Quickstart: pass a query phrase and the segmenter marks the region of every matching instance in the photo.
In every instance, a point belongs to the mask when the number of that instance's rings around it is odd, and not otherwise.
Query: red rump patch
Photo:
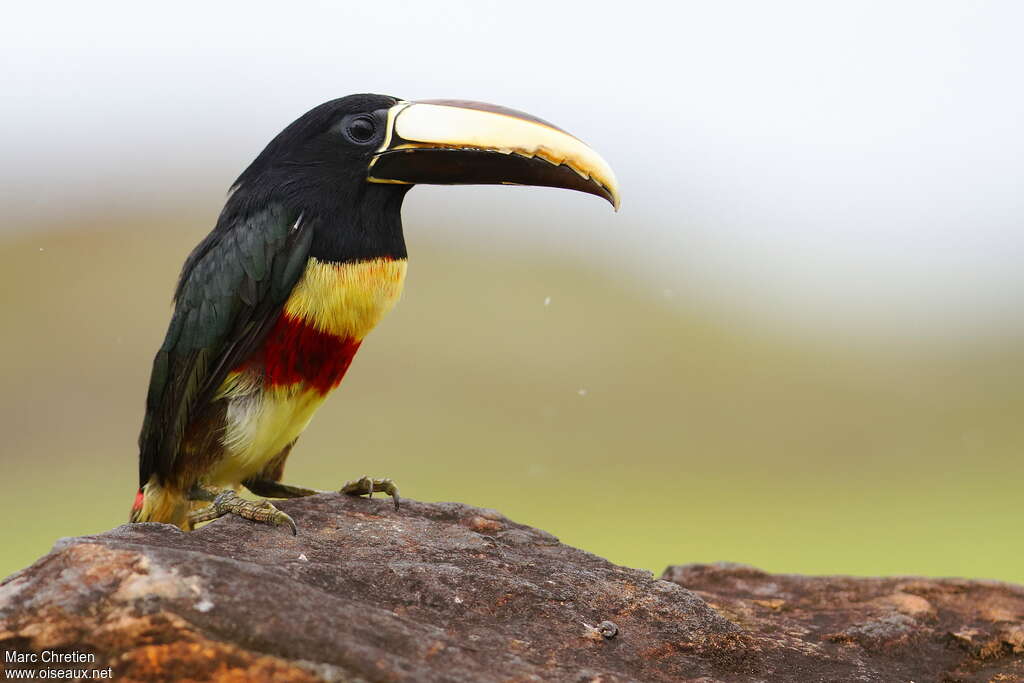
[[[262,346],[244,363],[235,370],[256,365],[262,366],[266,385],[273,386],[289,385],[302,381],[324,394],[337,387],[346,373],[361,342],[343,338],[319,330],[282,312]]]
[[[133,513],[139,511],[143,508],[144,502],[144,491],[140,488],[137,493],[135,498],[131,509]]]

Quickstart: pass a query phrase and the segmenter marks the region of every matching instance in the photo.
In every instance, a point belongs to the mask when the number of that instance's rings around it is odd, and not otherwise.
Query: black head
[[[369,94],[356,94],[324,103],[307,112],[280,132],[237,179],[220,221],[228,225],[238,217],[259,211],[271,204],[283,205],[292,215],[302,215],[314,228],[311,255],[323,260],[341,262],[386,256],[397,258],[406,257],[401,225],[401,207],[403,198],[411,185],[379,185],[366,182],[367,169],[387,135],[388,111],[399,101],[393,97]]]
[[[388,112],[399,100],[393,97],[370,94],[356,94],[330,101],[313,108],[281,131],[238,178],[233,188],[261,196],[262,200],[277,199],[305,205],[337,202],[340,194],[350,201],[365,188],[367,167],[386,137]]]

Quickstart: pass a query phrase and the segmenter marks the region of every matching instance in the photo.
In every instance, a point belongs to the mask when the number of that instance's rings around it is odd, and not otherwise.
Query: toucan
[[[610,165],[581,140],[542,119],[502,106],[463,100],[405,100],[383,95],[357,94],[330,101],[311,109],[280,132],[236,180],[214,227],[185,260],[174,296],[174,308],[165,338],[154,359],[139,442],[139,487],[129,516],[132,522],[166,522],[185,530],[227,514],[298,531],[293,520],[266,500],[256,501],[236,495],[242,486],[261,498],[295,498],[320,491],[281,483],[286,459],[318,408],[341,382],[363,340],[400,297],[408,263],[401,218],[402,199],[415,184],[517,184],[571,189],[603,197],[618,210],[620,193]],[[390,479],[363,477],[347,482],[340,491],[353,495],[389,494],[398,503],[398,489]]]

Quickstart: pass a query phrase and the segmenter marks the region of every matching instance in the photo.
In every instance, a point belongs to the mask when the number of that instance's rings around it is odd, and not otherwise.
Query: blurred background
[[[593,144],[617,171],[625,200],[619,215],[593,196],[536,188],[418,188],[406,199],[405,224],[411,259],[405,299],[368,339],[341,389],[318,414],[289,461],[288,482],[328,489],[363,474],[394,477],[407,497],[490,506],[619,563],[661,571],[667,564],[730,560],[783,572],[954,575],[1024,581],[1021,486],[1024,482],[1024,270],[1024,131],[1022,5],[1010,2],[707,2],[597,4],[464,2],[284,3],[17,3],[1,27],[0,300],[4,313],[0,350],[1,576],[35,560],[59,537],[102,531],[125,521],[136,487],[136,441],[152,356],[165,332],[175,277],[186,254],[210,230],[232,180],[280,129],[316,103],[354,92],[489,100],[545,117]]]

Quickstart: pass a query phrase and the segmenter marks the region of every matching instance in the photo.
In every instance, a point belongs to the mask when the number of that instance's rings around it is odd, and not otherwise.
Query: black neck
[[[355,177],[349,182],[331,180],[335,177],[287,168],[279,172],[270,171],[246,182],[241,181],[229,198],[218,222],[218,230],[233,223],[237,217],[249,215],[275,203],[285,207],[288,215],[302,218],[314,231],[309,255],[323,262],[343,263],[363,261],[379,258],[403,259],[407,257],[401,219],[401,210],[404,197],[412,185],[370,183]]]
[[[354,202],[323,207],[318,207],[310,255],[321,261],[339,263],[363,261],[378,258],[405,259],[407,255],[402,226],[401,213],[403,198],[412,185],[384,185],[367,183],[360,197]]]

